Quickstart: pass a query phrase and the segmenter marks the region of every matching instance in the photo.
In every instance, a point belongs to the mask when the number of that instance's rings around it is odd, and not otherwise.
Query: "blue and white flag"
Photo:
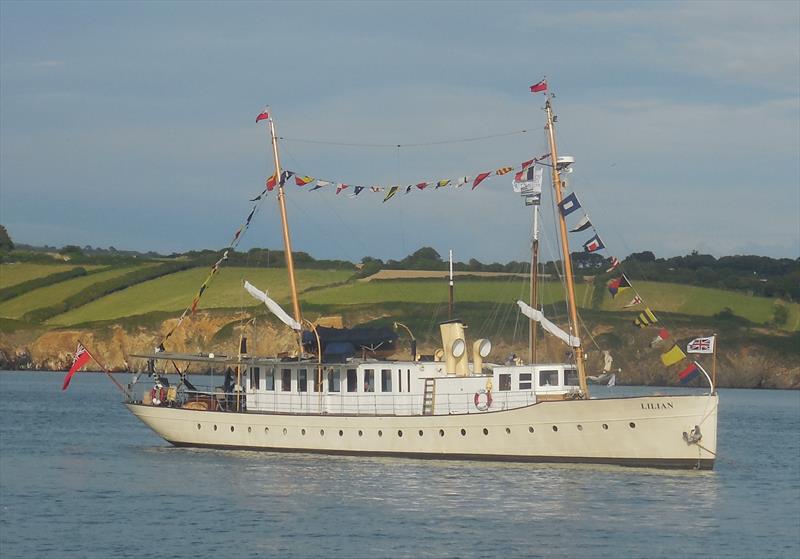
[[[578,200],[575,194],[571,193],[566,197],[558,204],[560,209],[563,216],[567,216],[581,207],[581,205]]]

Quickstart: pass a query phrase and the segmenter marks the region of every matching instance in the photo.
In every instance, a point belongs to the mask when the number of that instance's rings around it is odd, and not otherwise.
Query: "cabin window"
[[[499,374],[499,384],[498,391],[511,391],[511,374]]]
[[[260,388],[260,367],[251,367],[250,372],[250,384],[252,390],[256,390]]]
[[[530,390],[532,387],[532,373],[520,373],[519,378],[519,390]]]
[[[270,391],[275,391],[275,386],[274,369],[265,370],[265,390]]]
[[[402,385],[403,387],[402,378],[402,370],[398,370],[398,392],[402,392]]]
[[[411,372],[409,368],[407,371],[407,386],[406,390],[407,392],[411,392],[411,383],[410,378]]]
[[[564,374],[564,382],[565,386],[579,386],[579,382],[577,370],[573,369],[565,369]]]
[[[297,392],[308,392],[308,375],[306,369],[300,369],[297,373]]]
[[[340,373],[339,369],[333,369],[328,372],[328,392],[340,392]]]
[[[347,369],[347,392],[351,393],[353,392],[357,392],[357,369]]]
[[[543,370],[539,372],[539,386],[558,386],[558,370]]]
[[[281,391],[286,392],[291,391],[291,369],[282,369],[281,376]]]
[[[391,370],[381,370],[381,392],[392,392],[392,383]]]
[[[374,392],[374,369],[365,369],[364,374],[364,392]]]

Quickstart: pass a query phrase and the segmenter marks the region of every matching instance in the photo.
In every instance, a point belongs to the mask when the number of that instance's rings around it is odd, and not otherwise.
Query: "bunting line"
[[[266,181],[264,189],[254,198],[249,200],[254,203],[249,213],[240,227],[236,230],[230,243],[222,252],[220,257],[212,266],[208,274],[189,305],[185,309],[179,318],[177,322],[162,339],[158,347],[163,347],[163,345],[173,334],[188,316],[192,316],[196,311],[200,300],[208,288],[212,280],[228,257],[229,253],[237,247],[245,233],[248,229],[263,200],[274,187],[277,181],[270,183],[275,177],[274,176]],[[284,175],[284,183],[291,175]]]

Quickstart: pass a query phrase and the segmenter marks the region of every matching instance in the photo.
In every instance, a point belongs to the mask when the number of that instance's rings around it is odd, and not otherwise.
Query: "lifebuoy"
[[[474,404],[476,408],[480,411],[486,411],[491,407],[492,403],[492,398],[491,391],[481,389],[475,393],[474,398]],[[483,395],[486,398],[482,398]]]

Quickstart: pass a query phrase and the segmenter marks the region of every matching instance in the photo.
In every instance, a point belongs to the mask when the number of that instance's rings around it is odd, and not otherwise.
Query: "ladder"
[[[434,415],[435,386],[435,378],[426,378],[424,382],[423,408],[422,413],[424,415]]]

